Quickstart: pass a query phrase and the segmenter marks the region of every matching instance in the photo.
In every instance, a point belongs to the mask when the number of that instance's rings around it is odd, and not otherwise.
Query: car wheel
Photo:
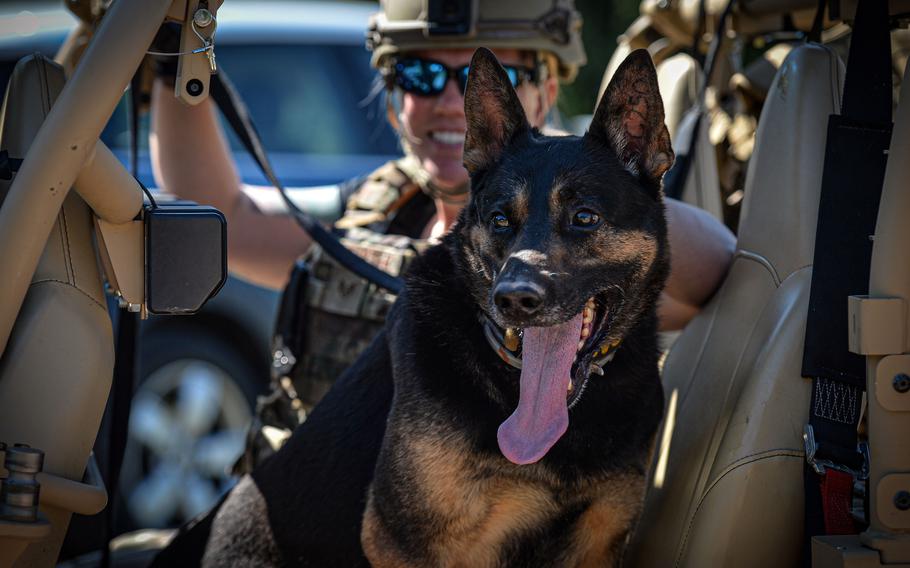
[[[236,481],[230,474],[231,467],[244,449],[246,432],[253,415],[253,405],[258,388],[253,379],[262,373],[229,342],[197,330],[159,330],[142,340],[141,378],[132,401],[127,445],[121,475],[120,491],[131,525],[158,528],[178,526],[210,508]]]

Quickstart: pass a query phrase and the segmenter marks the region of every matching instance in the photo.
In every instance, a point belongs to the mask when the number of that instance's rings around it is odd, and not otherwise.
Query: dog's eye
[[[575,214],[572,222],[574,226],[589,228],[595,226],[601,220],[598,214],[586,209],[582,209]]]
[[[509,227],[510,223],[507,217],[501,213],[496,213],[492,215],[491,220],[494,229],[505,229]]]

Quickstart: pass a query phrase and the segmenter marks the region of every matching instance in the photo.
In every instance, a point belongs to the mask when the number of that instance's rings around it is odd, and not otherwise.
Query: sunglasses
[[[398,59],[394,65],[394,80],[396,85],[406,92],[421,96],[436,96],[443,92],[449,79],[455,79],[461,93],[465,91],[469,70],[469,65],[464,65],[454,68],[449,67],[443,63],[429,59],[414,57]],[[512,65],[502,65],[513,87],[516,88],[524,82],[536,82],[538,77],[537,69]]]

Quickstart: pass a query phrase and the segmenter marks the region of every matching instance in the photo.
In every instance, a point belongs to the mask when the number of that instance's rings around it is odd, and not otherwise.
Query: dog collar
[[[516,369],[522,369],[521,347],[520,343],[513,349],[506,348],[506,333],[494,322],[485,316],[483,325],[485,338],[498,356],[505,362]],[[603,367],[613,359],[621,342],[620,340],[614,343],[601,345],[591,364],[592,371],[603,376]]]

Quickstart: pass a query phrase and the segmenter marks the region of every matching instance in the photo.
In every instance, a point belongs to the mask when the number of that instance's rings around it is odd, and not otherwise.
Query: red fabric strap
[[[851,511],[853,488],[853,478],[851,474],[828,468],[820,481],[825,529],[827,535],[841,535],[856,534],[856,529]]]

